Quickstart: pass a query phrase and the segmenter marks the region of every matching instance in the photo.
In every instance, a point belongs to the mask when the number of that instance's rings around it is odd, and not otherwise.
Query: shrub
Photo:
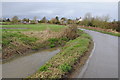
[[[69,40],[74,39],[79,36],[77,33],[78,30],[76,25],[71,25],[69,26],[63,30],[62,35],[64,37],[68,38]]]

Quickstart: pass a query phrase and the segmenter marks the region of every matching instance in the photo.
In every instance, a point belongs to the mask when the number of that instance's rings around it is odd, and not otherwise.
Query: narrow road
[[[91,55],[85,65],[82,70],[78,76],[78,78],[118,78],[118,37],[113,36],[97,32],[89,30],[82,29],[85,31],[85,32],[91,35],[94,41],[95,47],[94,45],[93,53],[92,51]]]
[[[48,50],[44,50],[46,51],[39,52],[25,56],[20,57],[12,61],[8,62],[4,64],[2,64],[2,77],[5,78],[25,78],[36,72],[39,68],[41,66],[44,64],[52,57],[60,51],[59,49],[52,49],[52,50],[50,49]]]

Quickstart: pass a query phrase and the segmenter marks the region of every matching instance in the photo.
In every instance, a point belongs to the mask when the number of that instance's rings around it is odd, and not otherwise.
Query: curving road
[[[42,51],[32,54],[29,55],[29,54],[25,56],[23,56],[13,60],[13,61],[8,62],[4,64],[2,64],[2,77],[5,78],[25,78],[36,72],[39,68],[41,66],[47,62],[50,58],[57,54],[60,50],[56,48],[52,49],[50,49]]]
[[[88,60],[80,73],[77,77],[80,78],[118,78],[118,37],[113,36],[97,32],[89,30],[81,29],[83,30],[87,33],[91,35],[93,39],[94,43],[94,48]]]

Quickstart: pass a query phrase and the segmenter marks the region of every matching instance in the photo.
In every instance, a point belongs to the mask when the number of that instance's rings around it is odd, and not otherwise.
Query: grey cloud
[[[73,2],[4,2],[2,5],[2,10],[3,8],[2,14],[3,12],[3,17],[11,17],[16,15],[20,17],[21,18],[25,17],[32,18],[35,16],[38,16],[38,18],[43,18],[41,17],[45,16],[49,18],[57,16],[56,15],[60,17],[66,17],[71,18],[82,17],[86,14],[85,13],[89,12],[93,14],[93,16],[98,16],[96,15],[100,16],[109,14],[112,18],[113,19],[117,19],[118,15],[117,17],[118,12],[117,9],[118,11],[117,3],[112,3],[108,2],[100,3],[91,2],[85,3],[80,2],[76,3],[78,2],[71,3]]]

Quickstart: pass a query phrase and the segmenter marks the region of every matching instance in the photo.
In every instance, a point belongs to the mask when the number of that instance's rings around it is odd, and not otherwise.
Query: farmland
[[[0,27],[5,28],[27,28],[25,29],[7,29],[8,32],[9,31],[42,31],[48,29],[49,29],[53,31],[58,31],[66,26],[55,25],[53,24],[20,24],[18,25],[3,25]],[[6,31],[6,30],[2,30],[5,31]]]
[[[48,49],[49,47],[53,47],[56,46],[54,44],[50,44],[49,42],[50,42],[52,39],[49,38],[52,38],[52,37],[54,38],[57,37],[57,35],[52,35],[59,32],[61,29],[64,28],[65,26],[59,26],[60,25],[36,24],[36,25],[3,25],[2,28],[27,28],[27,29],[4,29],[2,30],[2,48],[3,48],[3,59],[8,59],[9,57],[12,57],[13,55],[16,55],[16,54],[19,55],[19,54],[24,54],[26,52],[30,50],[36,50],[40,48],[47,48],[46,46],[49,43],[49,45],[48,45]],[[50,39],[49,42],[47,43],[47,40]],[[43,43],[45,43],[44,45]]]

